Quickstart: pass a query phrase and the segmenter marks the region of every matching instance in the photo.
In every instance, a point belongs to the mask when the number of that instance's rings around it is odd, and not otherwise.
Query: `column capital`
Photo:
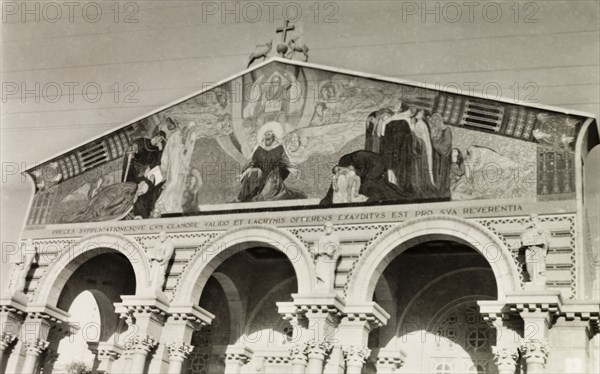
[[[168,351],[169,359],[176,359],[185,360],[192,352],[195,346],[181,342],[170,342],[167,346]]]
[[[16,340],[17,336],[16,334],[8,333],[4,331],[0,335],[0,347],[3,351],[6,349]]]
[[[526,340],[521,346],[521,352],[523,356],[527,363],[533,362],[545,365],[548,357],[549,351],[549,343],[545,340]]]
[[[329,341],[323,340],[310,339],[306,341],[306,349],[308,356],[317,356],[323,358],[327,357],[332,350],[333,346]]]
[[[347,346],[343,346],[342,351],[345,359],[348,365],[358,365],[362,366],[366,361],[370,355],[371,351],[369,348],[362,346],[351,345]]]
[[[143,336],[141,335],[137,335],[132,337],[125,342],[125,349],[132,353],[138,352],[146,354],[148,353],[158,345],[158,340],[148,335]]]
[[[29,339],[24,341],[25,349],[28,354],[40,355],[44,350],[48,347],[49,343],[47,340],[37,339]]]
[[[492,346],[492,352],[494,361],[498,368],[500,373],[509,372],[514,373],[516,366],[518,362],[519,355],[517,347],[499,346]]]
[[[299,343],[301,344],[296,344],[290,347],[289,350],[289,356],[292,363],[302,363],[306,364],[308,360],[308,347],[306,343]]]

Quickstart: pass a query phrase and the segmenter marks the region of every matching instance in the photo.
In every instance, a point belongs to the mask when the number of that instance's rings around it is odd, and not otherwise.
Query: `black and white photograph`
[[[0,374],[403,374],[578,374],[600,372],[600,0],[492,0],[474,1],[422,0],[298,0],[294,1],[114,0],[5,0],[1,2],[1,161]]]

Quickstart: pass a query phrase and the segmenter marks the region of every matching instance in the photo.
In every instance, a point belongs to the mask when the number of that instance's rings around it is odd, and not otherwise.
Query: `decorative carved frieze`
[[[225,352],[224,357],[226,362],[234,363],[244,365],[248,363],[251,359],[251,357],[245,354],[238,352]]]
[[[289,364],[291,362],[291,358],[290,357],[282,356],[265,356],[265,361],[270,364],[274,364],[283,365]]]

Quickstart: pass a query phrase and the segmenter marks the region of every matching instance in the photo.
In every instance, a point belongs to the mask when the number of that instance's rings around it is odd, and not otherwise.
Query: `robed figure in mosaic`
[[[242,186],[237,198],[237,202],[266,201],[298,199],[307,198],[304,194],[298,191],[293,190],[285,185],[285,180],[293,169],[285,148],[281,141],[284,135],[283,127],[277,122],[269,122],[261,127],[256,138],[261,140],[260,144],[254,150],[250,161],[243,170],[241,177],[241,182]]]

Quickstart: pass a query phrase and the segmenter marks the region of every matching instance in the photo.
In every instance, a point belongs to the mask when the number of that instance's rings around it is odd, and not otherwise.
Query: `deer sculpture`
[[[298,38],[299,40],[300,36],[296,36],[289,39],[288,44],[288,52],[287,52],[285,57],[289,59],[293,58],[295,52],[300,52],[304,54],[305,58],[305,63],[306,61],[307,63],[309,55],[308,57],[309,48],[306,44],[302,43],[298,43]]]
[[[257,45],[255,51],[251,53],[249,57],[249,61],[247,67],[251,67],[249,66],[257,59],[262,57],[264,61],[271,50],[272,48],[272,40],[271,40],[265,44]]]

